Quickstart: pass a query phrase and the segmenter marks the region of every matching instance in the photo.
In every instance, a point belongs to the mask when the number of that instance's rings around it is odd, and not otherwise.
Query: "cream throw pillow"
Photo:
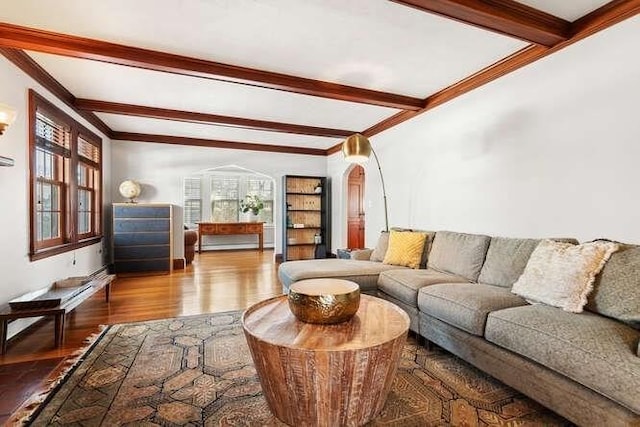
[[[420,266],[422,255],[426,241],[427,233],[391,230],[389,237],[389,244],[383,262],[385,264],[404,266],[416,269]]]
[[[618,249],[618,245],[612,242],[598,241],[576,245],[548,240],[542,240],[531,255],[522,274],[513,286],[512,292],[534,303],[538,302],[561,308],[566,311],[578,313],[582,311],[587,302],[587,296],[592,291],[595,277],[601,270],[613,252]]]
[[[379,237],[377,244],[370,257],[371,261],[381,262],[383,261],[387,251],[389,242],[389,232],[385,231],[382,231]]]

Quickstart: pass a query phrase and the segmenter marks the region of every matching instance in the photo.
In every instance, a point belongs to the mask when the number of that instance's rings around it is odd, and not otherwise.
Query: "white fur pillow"
[[[548,240],[542,240],[531,255],[522,274],[513,286],[512,292],[534,303],[541,303],[562,308],[566,311],[578,313],[582,311],[587,302],[587,296],[592,290],[595,277],[601,270],[613,252],[618,251],[618,244],[612,242],[598,241],[576,245]]]

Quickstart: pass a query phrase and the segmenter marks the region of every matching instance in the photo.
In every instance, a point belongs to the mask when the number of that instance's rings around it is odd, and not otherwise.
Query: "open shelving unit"
[[[287,175],[283,177],[284,194],[283,199],[283,261],[322,258],[326,258],[330,251],[330,222],[329,199],[330,191],[326,177],[300,176]]]

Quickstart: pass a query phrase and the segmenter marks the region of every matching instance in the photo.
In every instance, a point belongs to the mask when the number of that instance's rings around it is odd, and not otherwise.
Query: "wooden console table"
[[[83,286],[84,290],[76,295],[54,307],[44,308],[22,309],[12,309],[8,303],[0,306],[0,355],[6,354],[7,348],[7,333],[8,323],[16,319],[36,317],[53,316],[55,320],[54,335],[55,347],[61,347],[64,337],[65,314],[70,312],[87,299],[103,288],[105,289],[105,301],[109,303],[111,283],[114,279],[115,275],[102,274],[94,277],[88,284]]]
[[[201,253],[202,247],[203,236],[208,235],[229,235],[252,234],[258,234],[258,247],[260,251],[263,251],[263,234],[264,224],[261,222],[246,222],[224,223],[200,222],[198,225],[199,236],[198,243],[198,253]]]

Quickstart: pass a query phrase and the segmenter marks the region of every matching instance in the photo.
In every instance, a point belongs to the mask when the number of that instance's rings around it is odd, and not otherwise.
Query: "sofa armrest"
[[[350,253],[351,255],[351,259],[356,260],[370,260],[371,255],[373,251],[373,249],[358,249],[356,250],[352,250]]]

